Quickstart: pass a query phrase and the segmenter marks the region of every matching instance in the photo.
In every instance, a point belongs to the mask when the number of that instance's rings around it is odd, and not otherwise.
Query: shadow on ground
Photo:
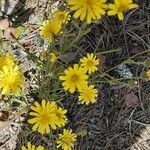
[[[23,1],[19,0],[18,1],[12,0],[6,0],[4,1],[3,1],[1,10],[2,14],[2,18],[6,18],[6,17],[14,23],[24,23],[28,21],[30,16],[30,15],[34,13],[35,8],[26,8],[26,4],[25,6],[26,0],[21,0]]]

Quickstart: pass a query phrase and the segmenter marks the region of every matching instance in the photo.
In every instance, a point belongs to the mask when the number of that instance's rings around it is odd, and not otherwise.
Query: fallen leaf
[[[8,19],[4,19],[0,20],[0,28],[1,30],[5,30],[9,27],[9,23]]]
[[[4,37],[8,40],[12,40],[13,39],[11,34],[13,34],[15,37],[16,31],[16,29],[11,27],[7,28],[4,32]]]
[[[131,107],[137,104],[138,104],[139,99],[133,92],[129,94],[128,94],[124,97],[125,103],[127,107]]]
[[[8,120],[9,116],[9,112],[7,111],[2,111],[4,110],[0,111],[0,121],[4,121]]]

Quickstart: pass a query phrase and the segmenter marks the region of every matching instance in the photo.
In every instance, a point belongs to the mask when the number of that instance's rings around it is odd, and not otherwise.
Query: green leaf
[[[22,26],[18,26],[16,29],[16,35],[15,33],[16,38],[20,38],[24,33],[26,29],[25,27],[21,25]]]

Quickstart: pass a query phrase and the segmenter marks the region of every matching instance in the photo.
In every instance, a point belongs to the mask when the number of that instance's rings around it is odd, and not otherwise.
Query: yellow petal
[[[83,8],[82,8],[78,10],[74,13],[74,18],[77,19],[83,12]]]
[[[117,14],[119,15],[118,16],[119,20],[123,20],[124,18],[123,13],[121,12]]]
[[[10,87],[4,87],[2,90],[2,94],[4,95],[8,95],[10,91]]]
[[[29,141],[27,145],[28,149],[32,150],[31,149],[32,147],[31,148],[31,143]]]
[[[36,118],[31,118],[33,119],[30,119],[27,121],[31,124],[33,124],[37,122],[39,120]]]
[[[24,147],[26,146],[22,146],[21,150],[28,150]]]
[[[39,123],[37,123],[32,127],[33,131],[36,131],[39,125]]]
[[[130,4],[128,8],[131,9],[137,8],[140,7],[136,4]]]
[[[112,10],[113,11],[108,11],[107,14],[108,16],[112,16],[118,14],[116,12]]]
[[[92,19],[92,16],[89,9],[88,8],[87,19],[87,23],[90,24]]]
[[[39,146],[35,149],[38,150],[44,150],[44,147],[40,146]]]

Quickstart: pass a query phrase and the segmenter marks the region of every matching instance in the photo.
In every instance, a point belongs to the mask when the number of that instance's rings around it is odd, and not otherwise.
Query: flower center
[[[56,117],[61,118],[61,115],[58,111],[56,114]]]
[[[123,4],[118,7],[118,12],[122,12],[126,10],[127,9],[125,5],[123,5]]]
[[[15,76],[13,79],[11,76],[7,76],[5,80],[6,82],[5,83],[6,85],[10,85],[11,86],[12,85],[13,86],[15,82]]]
[[[84,95],[85,99],[91,99],[91,98],[93,94],[93,92],[91,91],[87,91],[87,93],[86,91]]]
[[[62,138],[63,143],[67,144],[65,145],[70,145],[71,141],[72,142],[70,138],[71,137],[65,136]]]
[[[49,115],[47,113],[43,112],[41,112],[40,117],[41,122],[45,123],[46,122],[49,120]]]
[[[47,34],[52,34],[53,32],[53,31],[52,27],[50,27],[47,32]]]
[[[64,14],[60,14],[59,17],[62,21],[65,17]]]
[[[79,76],[75,74],[73,76],[72,74],[71,81],[74,82],[78,82],[79,80]]]
[[[91,60],[88,60],[87,62],[87,66],[92,67],[94,64],[95,63]]]
[[[89,5],[93,4],[92,3],[92,0],[86,0],[86,4]]]

